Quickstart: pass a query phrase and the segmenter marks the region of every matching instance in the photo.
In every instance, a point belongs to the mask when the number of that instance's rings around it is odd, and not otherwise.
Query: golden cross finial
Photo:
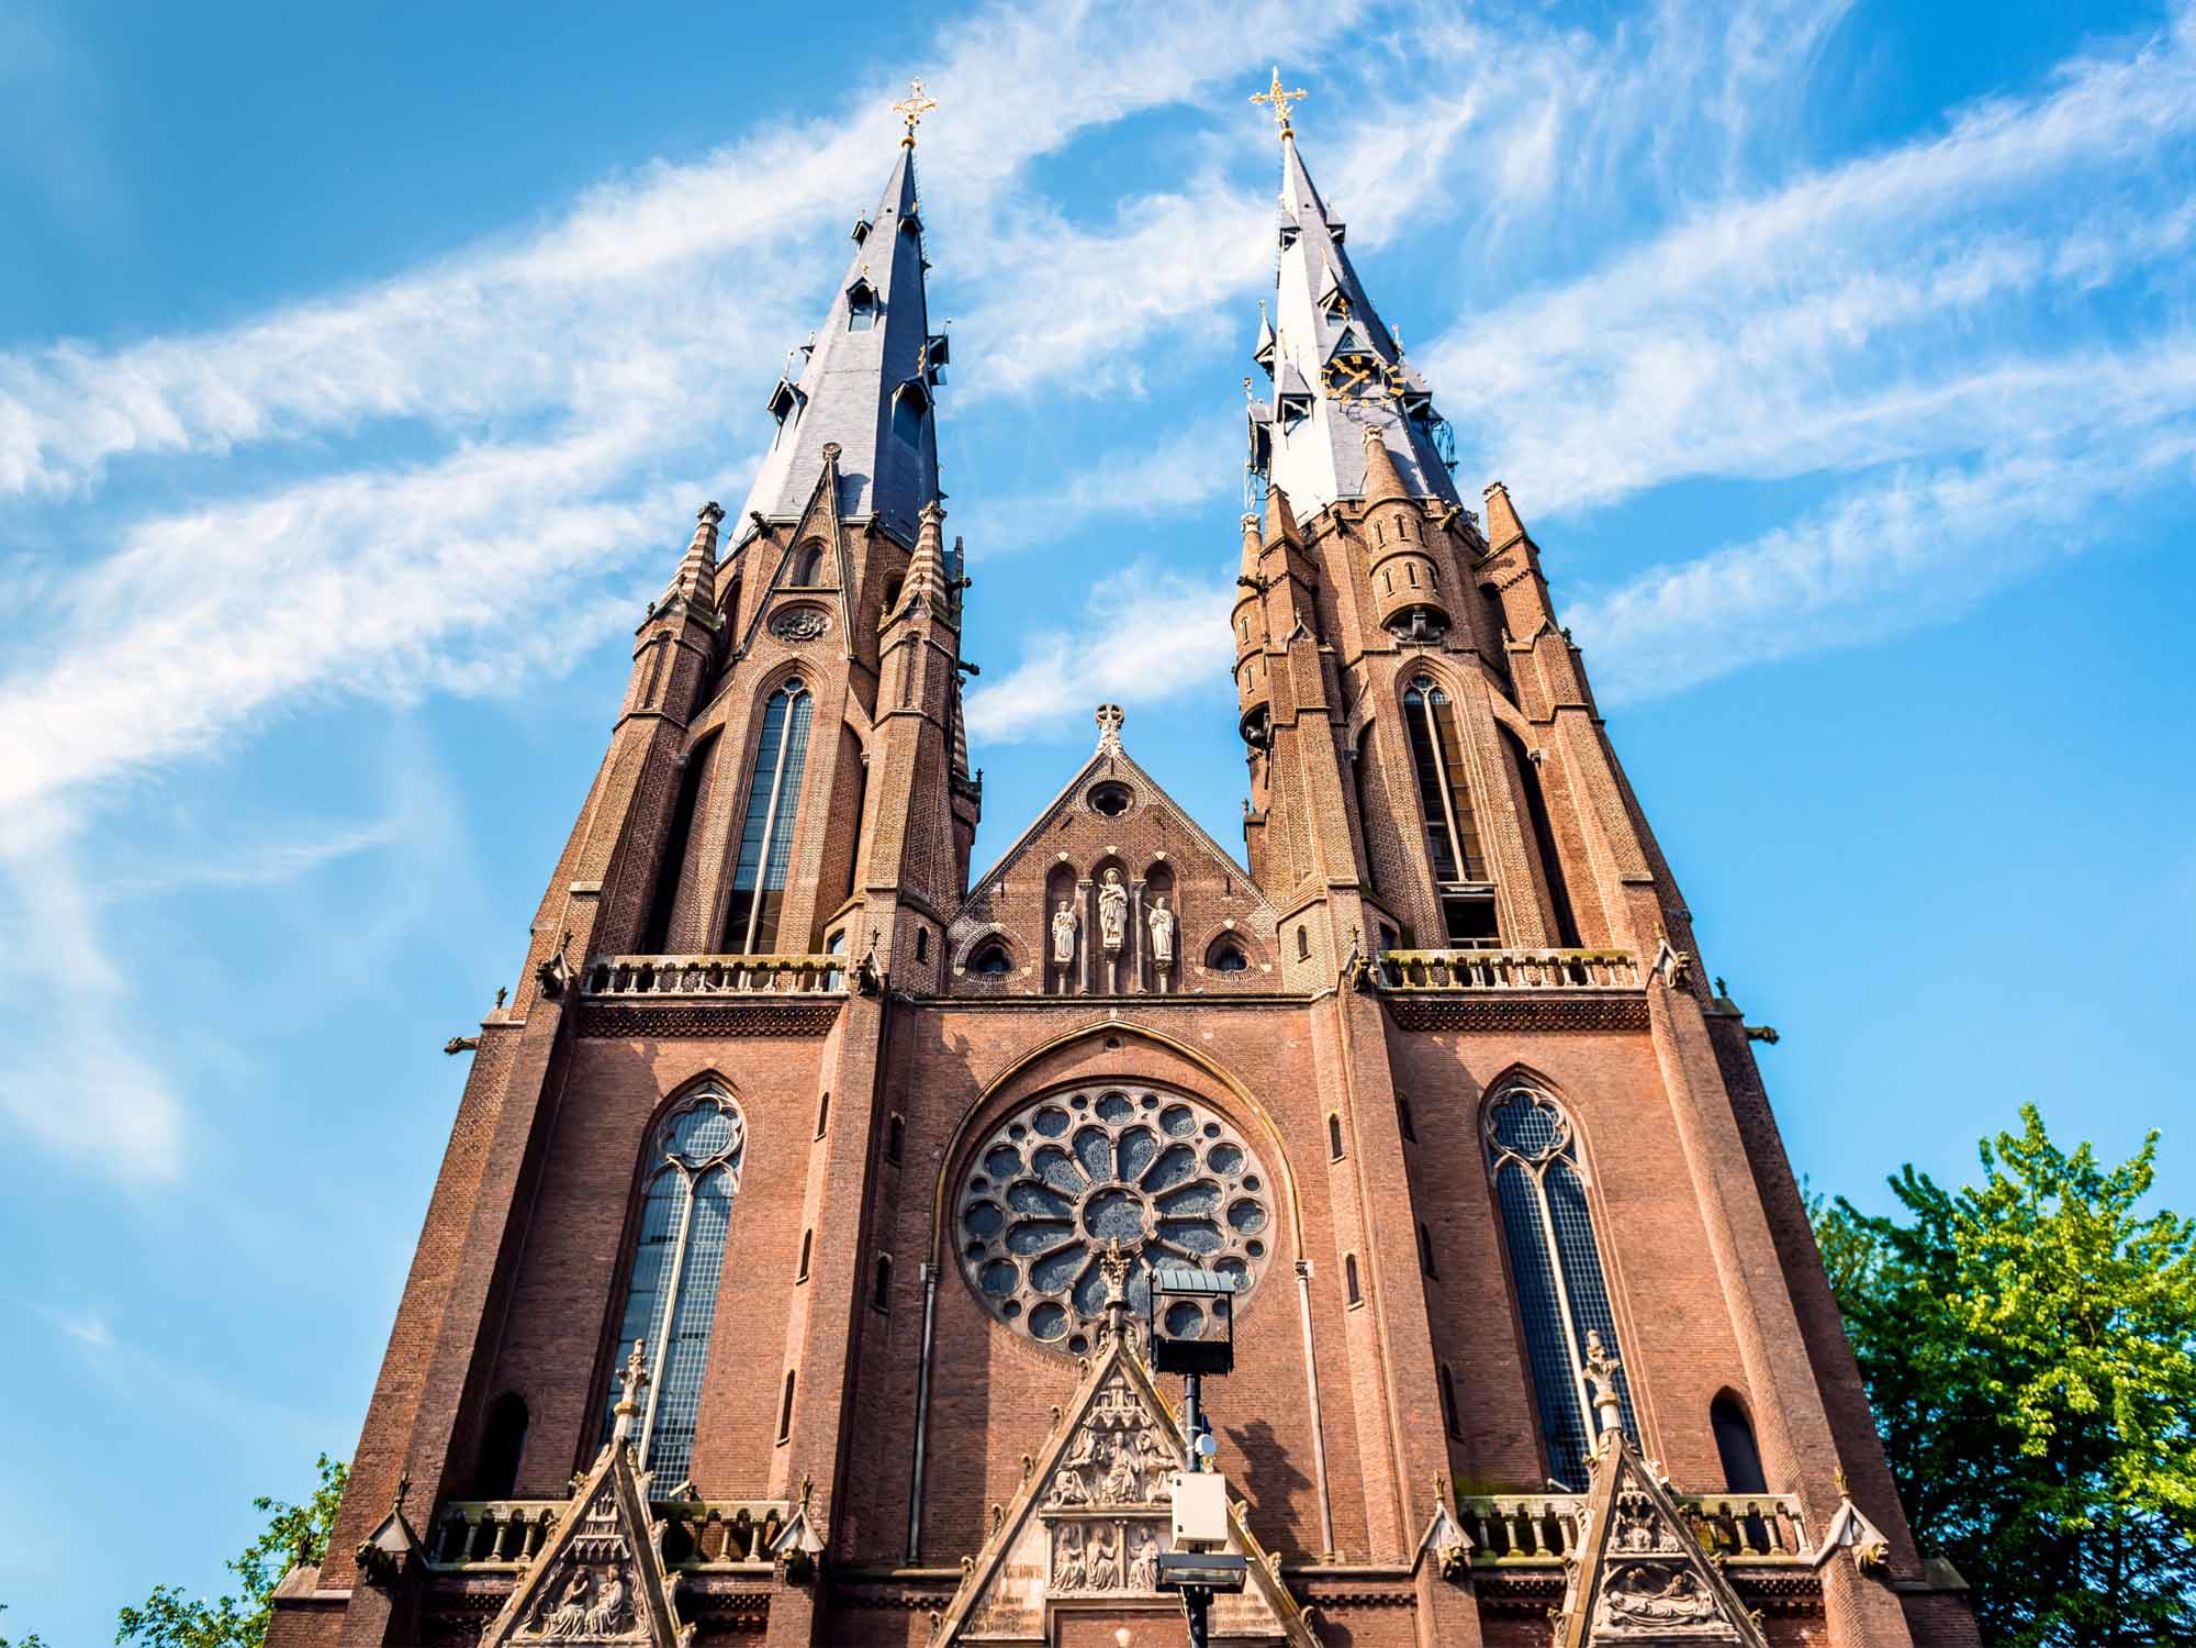
[[[1285,90],[1277,66],[1273,68],[1270,86],[1266,92],[1251,95],[1250,100],[1255,104],[1270,105],[1280,138],[1285,140],[1294,137],[1290,109],[1292,104],[1309,95],[1305,89]]]
[[[893,108],[905,121],[907,131],[902,143],[910,147],[914,145],[917,125],[924,116],[940,105],[926,94],[923,82],[920,78],[912,79],[909,97],[894,103]]]

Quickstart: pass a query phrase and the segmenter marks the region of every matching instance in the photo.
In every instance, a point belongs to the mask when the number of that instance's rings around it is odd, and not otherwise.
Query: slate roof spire
[[[1277,113],[1282,169],[1278,217],[1279,265],[1270,337],[1262,320],[1255,360],[1272,377],[1271,395],[1249,412],[1253,462],[1306,518],[1339,499],[1361,499],[1366,493],[1368,432],[1378,432],[1406,496],[1456,502],[1453,482],[1435,444],[1432,395],[1365,291],[1344,248],[1345,225],[1334,220],[1308,173],[1284,104]],[[1274,101],[1272,92],[1253,100]]]
[[[767,403],[779,427],[740,515],[744,537],[753,535],[756,515],[769,523],[796,522],[805,514],[824,471],[823,448],[833,442],[840,448],[838,512],[851,521],[874,513],[883,529],[912,547],[924,506],[940,498],[933,407],[947,357],[947,339],[928,328],[922,235],[914,166],[914,133],[912,119],[874,214],[855,225],[856,252],[796,378],[782,378]]]

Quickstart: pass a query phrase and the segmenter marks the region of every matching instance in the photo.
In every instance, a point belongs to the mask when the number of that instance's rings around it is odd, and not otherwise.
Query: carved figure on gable
[[[538,1633],[552,1639],[578,1637],[589,1629],[589,1601],[592,1589],[592,1579],[586,1568],[575,1568],[553,1608],[537,1625]]]
[[[1069,1522],[1057,1530],[1055,1559],[1052,1580],[1052,1589],[1064,1592],[1082,1589],[1085,1583],[1085,1567],[1082,1532],[1078,1525]]]
[[[1080,1475],[1073,1469],[1064,1467],[1055,1472],[1050,1502],[1054,1505],[1065,1506],[1080,1506],[1089,1504],[1088,1490]]]
[[[1141,1487],[1134,1435],[1122,1435],[1114,1444],[1111,1462],[1101,1490],[1101,1502],[1110,1505],[1136,1503],[1141,1501]]]
[[[1158,1543],[1150,1526],[1140,1528],[1130,1571],[1130,1588],[1139,1591],[1156,1591],[1157,1585]]]
[[[1069,901],[1063,899],[1057,905],[1051,919],[1051,959],[1054,964],[1064,967],[1071,966],[1075,960],[1079,918]]]
[[[1121,1588],[1123,1581],[1123,1540],[1119,1529],[1110,1525],[1100,1525],[1091,1534],[1087,1549],[1087,1584],[1093,1590],[1111,1590]]]
[[[614,1568],[605,1580],[595,1603],[587,1612],[586,1627],[590,1633],[616,1635],[623,1627],[626,1608],[626,1589],[620,1573]]]
[[[1163,969],[1173,966],[1177,925],[1177,917],[1169,907],[1168,895],[1159,894],[1147,917],[1153,966]]]
[[[1626,1565],[1611,1575],[1602,1593],[1602,1615],[1607,1623],[1639,1626],[1706,1623],[1719,1617],[1715,1601],[1688,1566],[1639,1563]]]
[[[1128,909],[1128,893],[1118,868],[1108,868],[1103,875],[1098,892],[1098,914],[1101,945],[1107,952],[1119,952],[1126,941]]]

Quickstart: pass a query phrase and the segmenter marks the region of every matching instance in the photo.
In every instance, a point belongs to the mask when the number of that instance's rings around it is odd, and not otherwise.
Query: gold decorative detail
[[[911,80],[910,96],[895,103],[892,107],[904,120],[906,128],[903,145],[913,147],[916,140],[916,129],[921,119],[939,106],[936,100],[929,97],[920,78]]]
[[[1291,105],[1309,95],[1305,89],[1285,90],[1276,64],[1273,69],[1269,90],[1252,95],[1249,100],[1255,104],[1271,106],[1279,137],[1283,140],[1294,138]]]

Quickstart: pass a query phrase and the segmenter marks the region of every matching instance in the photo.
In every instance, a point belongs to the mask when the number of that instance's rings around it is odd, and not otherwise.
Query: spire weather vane
[[[911,80],[909,96],[895,103],[892,107],[904,120],[907,132],[902,142],[912,148],[916,139],[916,129],[921,119],[939,106],[936,100],[929,97],[920,78]]]
[[[1279,137],[1285,141],[1294,137],[1290,106],[1310,95],[1305,89],[1285,90],[1276,64],[1273,69],[1270,87],[1266,92],[1252,94],[1249,100],[1255,104],[1271,106]]]

